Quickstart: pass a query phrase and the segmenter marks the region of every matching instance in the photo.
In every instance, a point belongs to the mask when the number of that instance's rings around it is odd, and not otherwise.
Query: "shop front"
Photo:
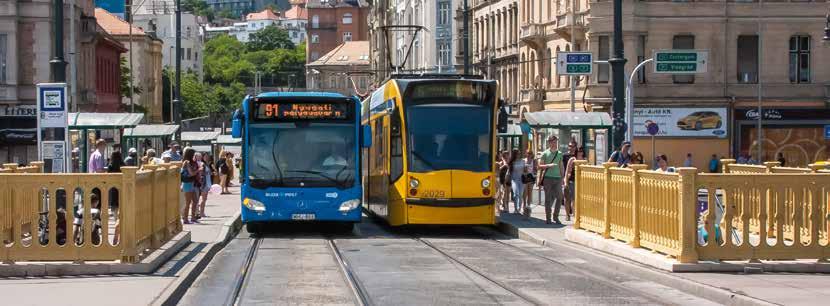
[[[635,107],[632,119],[633,137],[632,152],[643,154],[643,161],[650,167],[654,167],[655,156],[665,155],[670,166],[678,167],[683,166],[689,153],[692,157],[692,166],[697,168],[704,172],[708,170],[708,164],[714,154],[719,159],[729,157],[729,113],[727,107],[666,107],[654,106],[652,107]],[[647,122],[653,122],[657,124],[657,130],[653,137],[646,127]]]
[[[0,107],[0,163],[8,163],[27,164],[32,161],[36,161],[38,157],[37,146],[37,108],[35,104],[16,105],[2,104]]]
[[[809,109],[803,108],[798,109],[790,108],[773,108],[763,109],[760,114],[756,108],[735,110],[735,121],[736,131],[734,149],[735,154],[749,154],[757,160],[758,142],[757,124],[760,117],[762,126],[761,140],[762,160],[767,161],[776,160],[779,153],[783,155],[787,166],[798,167],[803,167],[818,161],[827,161],[830,157],[830,136],[825,132],[830,126],[830,109],[826,108]]]

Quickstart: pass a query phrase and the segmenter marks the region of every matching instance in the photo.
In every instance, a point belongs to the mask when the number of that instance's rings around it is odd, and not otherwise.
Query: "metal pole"
[[[638,71],[642,68],[648,63],[654,60],[650,58],[645,60],[637,65],[634,69],[629,77],[627,85],[626,96],[626,112],[625,121],[628,123],[627,128],[625,140],[630,142],[633,141],[633,116],[634,102],[633,85],[633,81],[636,76]]]
[[[176,30],[175,39],[175,86],[173,104],[175,106],[173,111],[176,124],[177,124],[181,127],[176,130],[176,140],[181,141],[182,108],[181,97],[181,22],[181,0],[176,0],[175,15],[175,32]]]
[[[133,62],[133,44],[132,29],[133,27],[131,18],[132,18],[130,13],[127,21],[129,26],[128,35],[129,42],[128,43],[129,55],[128,53],[129,61],[130,76],[129,83],[129,90],[130,112],[133,113],[135,112],[134,95],[134,78],[135,72],[133,71],[134,67]],[[131,12],[132,8],[131,7],[126,10]]]
[[[464,0],[463,5],[463,39],[464,64],[464,74],[467,75],[471,72],[469,70],[470,66],[469,41],[469,13],[468,0]]]
[[[75,5],[78,0],[72,0],[70,4],[70,16],[69,51],[70,63],[69,61],[70,81],[68,84],[70,89],[69,101],[70,103],[69,112],[76,112],[78,108],[78,102],[76,98],[77,94],[77,54],[75,34]]]
[[[50,64],[52,77],[52,81],[58,83],[62,83],[66,82],[66,63],[64,59],[64,36],[63,38],[64,31],[63,27],[64,15],[64,0],[54,0],[53,7],[53,20],[54,42],[54,54],[52,60],[50,60]]]
[[[758,29],[758,73],[757,100],[758,98],[757,109],[758,117],[756,131],[757,129],[757,161],[761,163],[763,162],[763,139],[762,122],[763,118],[762,105],[762,67],[761,62],[763,57],[762,54],[763,50],[762,46],[762,24],[763,0],[759,0],[757,25]]]
[[[571,7],[571,45],[572,51],[576,51],[575,38],[575,18],[576,2],[577,0],[573,0]],[[569,76],[570,86],[570,111],[575,113],[575,76],[571,75],[573,76]]]
[[[622,0],[614,0],[613,5],[614,16],[613,25],[613,35],[614,57],[608,60],[612,69],[613,95],[612,107],[613,121],[613,148],[618,148],[623,141],[625,134],[624,128],[626,124],[623,119],[625,108],[625,73],[624,69],[627,61],[624,56],[622,33]]]

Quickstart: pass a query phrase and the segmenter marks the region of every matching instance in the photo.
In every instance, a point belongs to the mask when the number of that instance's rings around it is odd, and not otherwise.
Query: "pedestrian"
[[[130,148],[128,151],[128,157],[124,160],[124,164],[127,166],[137,166],[138,161],[137,156],[137,152],[136,148]]]
[[[712,156],[709,162],[709,172],[712,173],[717,173],[719,168],[719,161],[716,155],[717,154],[712,154]]]
[[[536,181],[536,176],[538,169],[538,164],[536,160],[532,150],[528,149],[525,156],[525,163],[528,169],[528,173],[532,174],[532,180],[525,180],[525,190],[523,193],[523,212],[527,218],[529,217],[531,212],[532,192]]]
[[[199,174],[199,167],[195,159],[195,151],[191,148],[186,148],[184,152],[183,161],[181,171],[181,190],[185,196],[185,201],[184,206],[182,209],[182,219],[184,224],[191,224],[193,220],[189,218],[191,212],[196,212],[197,198],[195,184]]]
[[[567,214],[566,218],[567,222],[571,220],[571,216],[573,213],[573,206],[575,195],[575,174],[576,168],[575,162],[578,160],[585,160],[585,154],[584,147],[581,146],[576,149],[575,155],[568,160],[565,173],[565,179],[563,188],[564,190],[564,200]]]
[[[202,185],[200,190],[199,205],[199,210],[196,216],[197,221],[203,217],[206,217],[205,212],[205,207],[208,197],[208,195],[213,183],[212,176],[215,172],[215,166],[211,157],[208,152],[203,152],[201,156],[201,161],[202,163],[201,168],[203,168]]]
[[[743,153],[740,153],[736,161],[737,164],[745,164],[749,161],[748,160],[747,154]]]
[[[216,163],[215,169],[218,171],[220,180],[221,194],[230,194],[227,183],[228,177],[229,168],[227,156],[227,152],[222,150]]]
[[[180,147],[176,142],[173,142],[169,145],[169,149],[163,152],[161,158],[169,157],[171,161],[182,161],[183,159],[179,152],[180,148]]]
[[[113,245],[117,245],[120,237],[120,225],[119,210],[120,206],[119,199],[119,191],[115,188],[111,188],[108,193],[109,201],[109,212],[111,216],[115,218],[115,227],[113,241]],[[122,158],[121,152],[116,151],[111,153],[109,165],[107,167],[107,173],[121,173],[121,167],[126,165]]]
[[[518,149],[513,149],[510,156],[508,175],[511,182],[511,189],[515,215],[516,214],[521,214],[521,209],[524,189],[523,176],[528,173],[528,168]]]
[[[501,212],[506,213],[509,211],[509,203],[511,188],[511,183],[510,179],[508,175],[509,169],[509,151],[503,151],[500,155],[500,159],[498,163],[497,163],[499,171],[499,190],[497,198],[500,204],[501,208]]]
[[[668,164],[667,156],[664,154],[662,154],[658,156],[658,168],[654,170],[656,171],[665,172],[669,172],[671,173],[676,172],[674,167],[670,167]]]
[[[644,157],[642,153],[638,151],[633,154],[631,160],[631,164],[644,164]]]
[[[781,167],[785,167],[786,163],[786,159],[784,158],[783,153],[779,152],[777,155],[777,160],[780,164]]]
[[[157,152],[153,149],[149,149],[145,152],[148,158],[148,164],[153,165],[159,165],[163,163],[162,159],[157,157]]]
[[[72,149],[71,154],[71,161],[72,173],[79,173],[80,171],[80,149],[76,147]]]
[[[631,143],[625,140],[618,149],[612,153],[607,162],[616,162],[619,167],[627,167],[631,162]]]
[[[106,147],[106,141],[102,139],[98,139],[96,142],[95,149],[90,156],[88,166],[88,173],[102,173],[106,172],[106,162],[103,153]]]
[[[684,160],[683,167],[692,167],[693,165],[693,161],[692,154],[687,152],[686,159]]]
[[[542,154],[539,167],[543,172],[540,179],[544,190],[544,199],[546,219],[547,224],[551,223],[551,210],[553,207],[553,222],[561,224],[558,218],[561,203],[563,199],[562,188],[562,170],[563,172],[562,161],[563,155],[558,149],[558,137],[552,135],[547,138],[548,149]]]

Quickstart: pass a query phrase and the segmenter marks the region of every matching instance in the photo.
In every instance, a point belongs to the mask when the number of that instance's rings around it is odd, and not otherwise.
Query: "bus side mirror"
[[[497,129],[498,133],[505,133],[507,132],[508,122],[508,115],[504,107],[500,107],[499,110],[497,120]]]
[[[371,136],[372,136],[371,126],[369,125],[362,125],[361,128],[361,134],[362,138],[361,140],[361,144],[363,148],[370,148],[372,145],[372,140]]]
[[[241,138],[242,136],[242,120],[240,112],[241,111],[237,109],[234,113],[232,117],[232,129],[231,134],[233,138]]]

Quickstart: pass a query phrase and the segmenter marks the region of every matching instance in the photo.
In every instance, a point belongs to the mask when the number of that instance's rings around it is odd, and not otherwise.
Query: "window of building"
[[[187,26],[186,29],[186,37],[191,37],[192,31],[190,26]]]
[[[694,43],[695,37],[692,35],[677,35],[673,37],[672,49],[683,49],[690,50],[695,48]],[[695,80],[695,75],[678,75],[676,74],[672,76],[674,83],[679,84],[693,84]]]
[[[598,60],[603,61],[607,61],[610,57],[610,43],[609,36],[605,35],[598,36]],[[598,68],[597,83],[608,83],[610,78],[610,65],[606,63],[598,64]]]
[[[199,55],[200,54],[196,51],[195,53],[194,51],[194,60],[198,61]]]
[[[342,23],[345,24],[352,24],[352,14],[350,13],[345,13],[342,18]]]
[[[443,42],[439,43],[439,65],[442,66],[448,66],[452,63],[450,62],[451,54],[451,44],[448,42]]]
[[[737,75],[738,83],[742,83],[753,84],[758,82],[759,52],[758,35],[742,35],[738,37],[737,46]]]
[[[312,28],[316,29],[319,28],[319,16],[317,15],[313,15],[312,18]]]
[[[319,43],[319,35],[317,34],[312,34],[311,37],[311,43]]]
[[[789,43],[790,47],[790,55],[789,78],[792,83],[810,83],[810,36],[798,36],[792,36]]]
[[[446,1],[443,1],[438,3],[438,24],[441,25],[448,25],[450,22],[450,2]]]
[[[7,34],[0,34],[0,84],[5,84],[7,80],[7,64],[8,60],[7,58],[8,54],[7,50],[8,50],[7,44],[8,36]]]
[[[192,56],[191,58],[191,48],[187,48],[186,51],[186,58],[188,61],[191,60]]]
[[[319,52],[315,51],[311,52],[311,61],[315,61],[315,60],[319,59],[320,55],[319,57]]]
[[[637,64],[642,63],[646,58],[646,51],[647,53],[646,45],[646,41],[647,35],[638,35],[637,54]],[[638,73],[638,83],[642,84],[646,83],[646,71],[647,71],[646,67],[641,67]]]
[[[334,76],[330,76],[329,78],[330,80],[330,84],[329,88],[337,88],[337,80]]]
[[[343,42],[348,42],[352,41],[352,33],[350,32],[344,32],[343,35]]]

